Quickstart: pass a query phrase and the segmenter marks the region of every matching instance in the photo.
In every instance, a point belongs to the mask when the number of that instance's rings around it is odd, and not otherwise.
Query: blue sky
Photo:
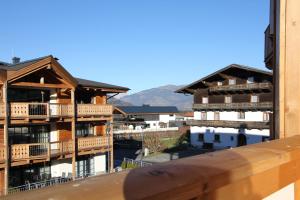
[[[269,0],[111,0],[63,0],[28,0],[24,1],[12,0],[0,1],[0,61],[10,61],[13,54],[24,60],[51,54],[59,58],[63,66],[75,76],[118,85],[126,86],[132,89],[131,93],[167,84],[181,85],[190,83],[216,70],[233,63],[238,63],[265,69],[263,61],[264,41],[264,31],[268,23],[269,7]]]

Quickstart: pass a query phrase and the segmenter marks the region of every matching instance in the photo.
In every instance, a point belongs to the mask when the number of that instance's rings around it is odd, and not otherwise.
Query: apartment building
[[[10,189],[25,184],[47,180],[57,177],[73,179],[107,172],[113,169],[112,136],[113,106],[107,103],[107,94],[128,92],[128,88],[73,77],[52,55],[43,57],[21,62],[19,58],[13,58],[13,63],[0,62],[0,95],[1,99],[0,108],[0,190],[1,194],[9,193]]]
[[[199,147],[219,149],[234,147],[261,142],[269,139],[270,135],[270,120],[272,113],[272,73],[270,72],[241,65],[232,64],[195,82],[180,89],[176,92],[190,94],[194,95],[194,103],[193,107],[194,113],[194,120],[188,120],[187,125],[191,126],[191,144]]]

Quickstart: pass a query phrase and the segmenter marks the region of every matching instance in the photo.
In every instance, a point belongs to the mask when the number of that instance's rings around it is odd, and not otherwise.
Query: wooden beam
[[[5,195],[8,194],[9,180],[9,174],[10,158],[9,154],[8,133],[8,126],[9,122],[8,113],[7,87],[7,82],[6,80],[3,86],[3,94],[4,112],[4,116],[5,114],[4,120],[4,124],[3,126],[4,130],[4,134],[3,138],[4,142],[4,156],[5,160],[4,183],[4,193]]]
[[[10,84],[11,86],[26,87],[30,87],[45,88],[57,88],[57,89],[61,88],[66,89],[70,88],[70,86],[63,84],[43,84],[39,83],[25,82],[19,82]]]
[[[71,100],[73,107],[73,115],[71,123],[72,137],[73,146],[72,155],[72,177],[74,181],[76,178],[76,154],[77,156],[76,149],[76,117],[76,105],[75,94],[75,90],[71,90]]]

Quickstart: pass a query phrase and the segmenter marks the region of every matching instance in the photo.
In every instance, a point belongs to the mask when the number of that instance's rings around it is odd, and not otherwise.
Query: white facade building
[[[236,64],[232,64],[193,83],[176,91],[179,93],[186,93],[194,95],[194,119],[186,121],[190,127],[190,141],[191,145],[202,148],[208,148],[219,149],[228,148],[263,142],[267,140],[272,136],[270,130],[272,123],[270,120],[272,113],[272,100],[273,96],[272,89],[272,73],[257,69]]]

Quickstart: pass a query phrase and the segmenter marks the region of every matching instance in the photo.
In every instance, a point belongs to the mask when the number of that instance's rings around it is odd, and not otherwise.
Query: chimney
[[[20,62],[20,58],[18,57],[13,57],[12,60],[12,64],[16,64]]]

